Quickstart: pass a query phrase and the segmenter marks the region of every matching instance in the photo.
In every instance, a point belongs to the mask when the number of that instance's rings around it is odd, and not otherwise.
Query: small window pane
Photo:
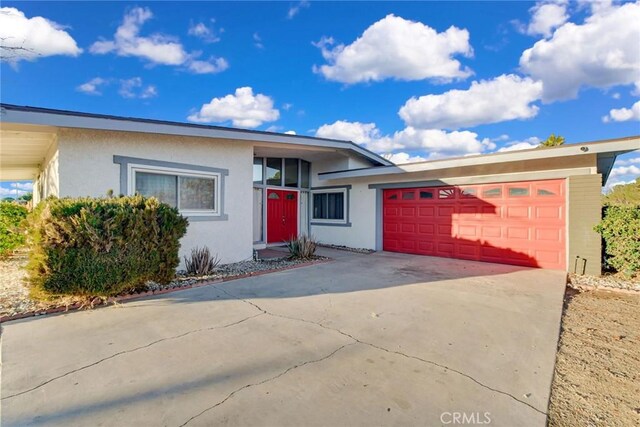
[[[502,189],[499,187],[495,187],[483,191],[483,197],[490,198],[500,197],[502,194]]]
[[[540,196],[553,196],[557,195],[553,192],[545,189],[538,189],[537,191],[537,195]]]
[[[465,197],[472,197],[476,196],[477,192],[478,191],[474,188],[465,188],[461,190],[461,195]]]
[[[287,158],[285,161],[285,186],[290,187],[298,187],[298,159],[291,159]]]
[[[156,197],[160,202],[165,203],[173,207],[177,207],[177,176],[173,175],[159,174],[143,172],[135,172],[135,192],[146,197]]]
[[[415,195],[415,193],[413,192],[403,192],[402,195],[402,199],[406,200],[410,200],[414,199]]]
[[[313,194],[313,218],[318,219],[326,219],[326,212],[327,194]]]
[[[433,199],[433,192],[429,191],[420,191],[420,198],[423,199]]]
[[[267,161],[266,175],[266,179],[267,185],[282,186],[282,158],[268,158]]]
[[[508,193],[509,191],[509,196],[527,196],[529,195],[529,191],[528,187],[512,187],[514,188],[509,188]]]
[[[344,193],[340,192],[341,193],[322,193],[313,195],[313,218],[316,219],[343,220],[345,215],[344,208]]]
[[[281,198],[280,197],[277,192],[270,192],[268,195],[268,199],[273,199],[277,200]]]
[[[451,188],[447,189],[442,189],[438,190],[438,197],[442,199],[447,199],[454,198],[455,196],[455,189]]]
[[[255,157],[253,163],[253,182],[256,184],[262,184],[263,182],[263,158],[259,157]]]
[[[393,194],[389,196],[388,199],[391,200],[396,200],[398,198],[397,194]]]
[[[295,200],[295,195],[293,194],[288,194],[284,197],[288,200]]]
[[[310,163],[306,161],[302,160],[301,163],[301,187],[305,188],[309,188],[310,186]]]
[[[215,210],[215,180],[210,178],[180,177],[180,209],[187,210]]]

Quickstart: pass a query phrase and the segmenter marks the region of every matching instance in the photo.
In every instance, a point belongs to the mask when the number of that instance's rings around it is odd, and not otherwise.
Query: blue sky
[[[1,102],[97,113],[203,123],[348,139],[400,162],[531,147],[551,133],[560,134],[572,143],[640,134],[640,3],[568,2],[560,0],[539,2],[254,2],[3,2],[0,30],[4,45],[27,48],[17,54],[4,49],[1,67]],[[629,182],[640,175],[640,155],[627,155],[619,159],[609,184]],[[5,195],[12,184],[2,183],[0,190]]]

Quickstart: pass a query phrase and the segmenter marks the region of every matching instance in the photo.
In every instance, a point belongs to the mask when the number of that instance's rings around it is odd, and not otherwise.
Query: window
[[[414,199],[415,195],[416,194],[412,191],[410,192],[403,192],[402,195],[402,199],[405,200],[410,200]]]
[[[449,188],[445,189],[442,189],[438,190],[438,198],[443,199],[447,199],[454,198],[455,196],[455,189],[453,188]]]
[[[483,197],[488,198],[492,198],[499,197],[502,195],[502,191],[501,187],[496,187],[488,189],[487,189],[483,191]]]
[[[511,187],[513,188],[509,188],[508,192],[510,197],[513,196],[528,196],[529,194],[529,189],[526,187]]]
[[[472,197],[476,196],[477,192],[478,191],[474,188],[464,188],[460,190],[460,194],[464,197]]]
[[[433,199],[433,192],[431,191],[420,191],[420,198],[423,199]]]
[[[263,158],[259,157],[255,157],[253,163],[253,182],[256,184],[262,184],[263,182]]]
[[[341,189],[322,190],[314,191],[312,194],[312,220],[323,223],[346,224],[347,214],[346,208],[347,190],[346,188],[339,188]]]
[[[160,201],[178,209],[184,214],[191,214],[218,215],[218,186],[219,178],[218,174],[195,174],[173,172],[169,170],[159,170],[133,169],[133,192],[149,197],[155,197]]]
[[[553,196],[557,195],[553,192],[545,189],[538,189],[537,191],[537,195],[540,196]]]
[[[305,188],[309,188],[310,186],[310,163],[306,161],[302,160],[301,163],[301,187]]]
[[[287,187],[298,187],[298,159],[285,158],[285,181],[284,185]]]
[[[266,181],[267,185],[282,186],[282,158],[267,158],[266,167]]]

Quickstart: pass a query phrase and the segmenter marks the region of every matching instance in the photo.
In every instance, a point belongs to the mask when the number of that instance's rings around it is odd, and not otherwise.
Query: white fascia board
[[[579,144],[569,144],[561,147],[541,149],[533,149],[508,152],[469,156],[464,157],[406,164],[383,167],[321,173],[318,179],[325,180],[385,175],[404,173],[431,171],[459,167],[531,160],[605,153],[614,153],[621,154],[633,151],[640,150],[640,137]]]
[[[3,106],[0,118],[0,123],[9,123],[87,129],[147,133],[247,141],[248,142],[269,142],[296,145],[323,147],[353,151],[371,161],[384,165],[391,165],[391,162],[369,151],[350,141],[344,141],[292,135],[240,130],[194,124],[165,122],[143,119],[110,117],[98,117],[87,114],[59,113],[48,111],[41,111],[14,109],[8,106]]]

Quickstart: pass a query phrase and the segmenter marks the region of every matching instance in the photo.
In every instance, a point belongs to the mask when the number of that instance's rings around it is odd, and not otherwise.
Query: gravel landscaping
[[[35,315],[42,314],[52,309],[75,307],[90,307],[104,303],[106,299],[100,298],[72,297],[54,297],[47,301],[40,301],[31,299],[26,281],[26,272],[24,268],[28,260],[26,251],[18,251],[11,257],[0,259],[0,318],[6,320],[12,317],[31,313]],[[243,277],[255,274],[292,268],[298,265],[325,261],[329,258],[317,256],[310,260],[290,259],[286,257],[257,261],[250,260],[230,264],[220,265],[212,275],[193,277],[187,275],[185,271],[179,271],[175,280],[165,285],[153,282],[147,282],[146,289],[140,290],[139,294],[145,294],[149,292],[159,292],[183,288],[205,283],[226,280],[236,277]]]
[[[610,290],[592,290],[581,292],[568,288],[565,300],[565,306],[549,409],[549,427],[615,426],[640,426],[640,320],[640,294],[615,292]]]
[[[618,274],[609,274],[598,277],[596,276],[569,274],[569,281],[571,286],[578,289],[585,288],[607,288],[640,291],[640,277],[636,278],[628,278]]]
[[[377,251],[369,249],[361,248],[354,248],[340,245],[322,244],[318,244],[318,247],[322,247],[339,250],[357,253],[367,254],[371,254]]]

